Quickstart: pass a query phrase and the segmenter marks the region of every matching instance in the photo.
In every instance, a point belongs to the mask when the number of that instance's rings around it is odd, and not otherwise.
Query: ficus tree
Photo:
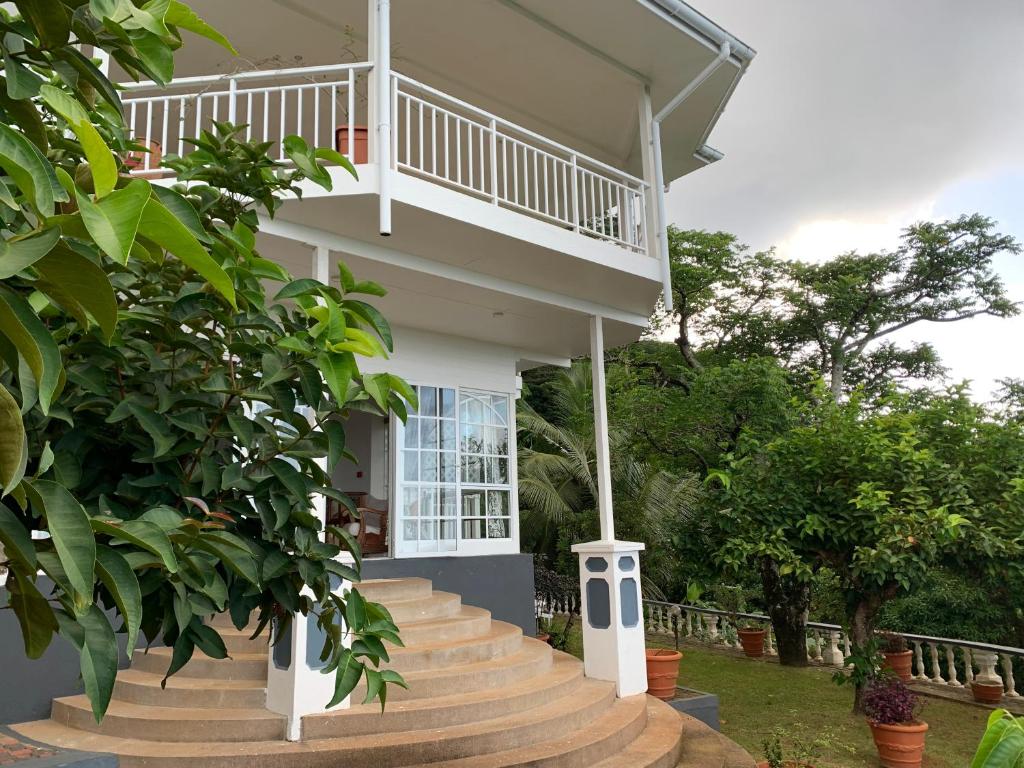
[[[338,557],[342,547],[359,552],[344,530],[332,530],[333,545],[310,510],[314,493],[350,501],[330,488],[330,467],[344,456],[344,415],[354,408],[403,414],[415,394],[402,380],[385,374],[361,375],[358,358],[386,355],[392,340],[386,321],[360,294],[381,295],[381,287],[357,280],[342,267],[337,288],[290,276],[257,249],[258,211],[272,215],[282,197],[298,196],[303,178],[330,187],[325,161],[355,170],[333,150],[311,148],[295,136],[284,140],[288,165],[269,160],[267,146],[241,141],[235,126],[220,125],[197,140],[194,153],[166,160],[183,181],[174,188],[126,175],[121,157],[129,149],[116,90],[78,47],[86,45],[107,51],[129,75],[167,81],[182,29],[228,44],[178,0],[27,0],[15,3],[21,17],[0,9],[3,81],[0,85],[0,449],[0,531],[9,607],[18,618],[28,656],[39,657],[58,633],[79,649],[84,685],[98,720],[108,707],[117,667],[115,628],[134,646],[139,636],[173,646],[172,675],[198,650],[216,658],[226,655],[224,644],[205,618],[228,610],[236,626],[284,630],[294,614],[314,614],[325,633],[325,672],[336,676],[336,703],[366,677],[367,700],[381,699],[398,674],[378,668],[388,657],[384,641],[400,642],[386,609],[364,601],[355,590],[335,595],[331,584],[359,576]],[[40,570],[52,579],[52,591],[41,590]]]
[[[864,409],[858,396],[838,404],[826,396],[806,406],[802,424],[763,445],[752,446],[733,462],[725,481],[725,507],[720,515],[729,535],[718,556],[726,568],[771,567],[790,585],[808,584],[816,571],[826,566],[835,574],[844,600],[851,641],[860,648],[868,647],[881,605],[924,584],[931,570],[941,565],[978,572],[1021,569],[1024,522],[1024,479],[1019,466],[1005,463],[983,412],[968,405],[963,392],[930,396],[890,397],[883,408]],[[772,619],[779,638],[804,631],[802,621],[779,622]],[[961,440],[978,443],[964,452],[943,450]]]

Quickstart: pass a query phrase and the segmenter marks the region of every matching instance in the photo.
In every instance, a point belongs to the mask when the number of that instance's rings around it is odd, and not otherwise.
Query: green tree
[[[560,372],[549,392],[550,422],[521,400],[517,414],[519,441],[518,472],[524,546],[556,563],[564,573],[576,573],[575,557],[569,553],[569,545],[599,537],[595,446],[590,365],[576,361],[569,370]],[[675,520],[689,515],[699,486],[692,476],[681,477],[654,468],[632,456],[622,431],[611,425],[609,436],[616,532],[617,538],[651,543],[665,541]],[[644,587],[649,594],[661,595],[660,586],[670,578],[673,557],[667,548],[653,547],[645,554]]]
[[[15,3],[21,17],[1,9],[3,80],[0,92],[0,467],[0,529],[9,598],[30,657],[39,657],[57,632],[80,649],[83,680],[98,720],[106,710],[116,673],[114,630],[100,605],[117,611],[131,646],[140,633],[174,646],[171,675],[198,649],[214,657],[224,656],[224,644],[203,617],[227,609],[239,627],[257,610],[261,629],[273,620],[279,633],[293,612],[314,613],[328,635],[323,655],[337,682],[335,700],[347,694],[365,673],[370,700],[401,678],[373,667],[388,659],[382,640],[399,641],[385,609],[366,603],[355,590],[343,596],[330,595],[331,578],[359,576],[335,559],[340,547],[319,541],[319,522],[309,513],[311,493],[331,493],[322,463],[333,464],[344,454],[343,416],[351,408],[404,411],[409,387],[390,375],[360,375],[357,357],[386,355],[391,333],[377,310],[354,295],[382,293],[378,285],[357,282],[343,268],[340,289],[290,277],[256,250],[257,206],[272,214],[279,195],[295,194],[303,177],[330,187],[323,161],[353,167],[333,150],[311,149],[296,137],[284,140],[289,168],[266,158],[267,146],[240,142],[233,127],[219,126],[186,158],[170,162],[189,184],[171,190],[125,176],[119,156],[130,149],[115,88],[77,48],[83,45],[106,50],[130,76],[169,80],[182,29],[228,44],[178,0],[139,4],[125,0],[25,0]],[[48,596],[36,584],[40,568],[56,583]],[[341,615],[357,639],[347,648],[339,632]],[[276,301],[268,300],[264,283],[281,282]],[[342,531],[332,531],[348,547],[359,552]]]
[[[909,593],[926,582],[931,570],[941,565],[959,569],[1020,569],[1024,523],[1024,481],[1019,464],[1005,476],[991,476],[987,467],[975,465],[968,456],[936,449],[937,442],[950,445],[981,426],[978,412],[965,408],[962,396],[953,395],[889,398],[884,407],[865,411],[858,397],[838,404],[830,400],[808,405],[804,423],[763,446],[757,446],[733,462],[725,492],[726,507],[721,514],[729,536],[719,555],[724,566],[735,569],[768,563],[782,576],[798,584],[809,583],[817,570],[827,566],[837,576],[852,642],[864,648],[873,634],[881,607],[895,597]],[[803,628],[775,626],[782,633]]]

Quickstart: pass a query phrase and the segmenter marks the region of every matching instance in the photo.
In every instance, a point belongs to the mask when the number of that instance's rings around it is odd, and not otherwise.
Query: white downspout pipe
[[[673,305],[668,239],[668,226],[665,199],[666,186],[663,167],[660,124],[716,71],[730,57],[731,47],[729,42],[722,42],[717,56],[685,87],[654,116],[651,126],[654,157],[655,186],[658,214],[658,243],[660,254],[664,301],[666,310],[672,311]]]
[[[391,42],[390,37],[390,0],[377,0],[377,7],[375,52],[376,56],[375,69],[376,105],[378,121],[376,149],[378,169],[379,215],[379,233],[388,237],[391,233],[392,197],[391,193],[392,175],[391,163],[392,133],[391,95],[392,81],[390,63]]]

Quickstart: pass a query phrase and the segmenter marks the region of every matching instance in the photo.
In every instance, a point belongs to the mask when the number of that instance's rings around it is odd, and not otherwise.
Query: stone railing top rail
[[[946,646],[955,646],[990,652],[1024,656],[1024,648],[1005,646],[965,640],[918,634],[899,632],[906,640]],[[733,618],[734,614],[729,611],[715,608],[650,600],[644,600],[645,604],[661,606],[667,608],[676,608],[682,611],[688,611],[729,618]],[[810,621],[805,625],[811,629],[844,632],[841,625]],[[766,623],[770,623],[770,617],[762,614],[740,612],[735,614],[736,618]]]

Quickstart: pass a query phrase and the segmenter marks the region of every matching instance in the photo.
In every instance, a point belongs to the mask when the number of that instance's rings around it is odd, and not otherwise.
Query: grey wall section
[[[462,557],[439,557],[396,559],[368,559],[363,561],[362,574],[366,579],[416,577],[431,579],[435,590],[460,594],[464,604],[488,609],[496,619],[520,626],[526,634],[531,636],[536,633],[536,621],[534,613],[534,575],[532,554]]]
[[[7,724],[49,718],[52,698],[82,693],[83,689],[80,681],[79,656],[74,647],[62,637],[56,636],[42,657],[36,660],[26,659],[19,623],[12,610],[0,610],[0,723]],[[120,667],[127,666],[128,659],[124,651],[126,636],[120,633],[118,640],[120,647]],[[49,594],[53,583],[41,575],[36,584],[44,595]],[[8,592],[0,586],[0,606],[8,606]]]

